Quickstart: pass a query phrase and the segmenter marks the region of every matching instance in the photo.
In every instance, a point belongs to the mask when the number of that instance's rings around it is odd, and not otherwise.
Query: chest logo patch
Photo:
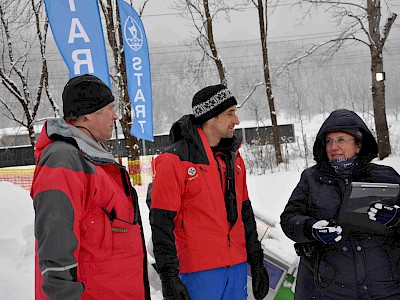
[[[194,167],[190,167],[189,169],[188,167],[188,173],[191,177],[192,176],[196,175],[196,169]]]

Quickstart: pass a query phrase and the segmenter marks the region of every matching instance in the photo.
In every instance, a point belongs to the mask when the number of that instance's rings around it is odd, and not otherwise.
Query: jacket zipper
[[[220,184],[222,188],[223,186],[223,182],[220,165],[217,157],[215,157],[216,163],[217,163],[218,171],[220,179]]]
[[[215,210],[217,208],[214,201],[213,201],[214,199],[212,197],[212,193],[209,185],[207,180],[205,180],[209,193],[210,197],[209,197],[211,200],[213,204]],[[201,167],[199,167],[201,171],[202,169],[202,171],[207,173],[207,170],[200,166]]]

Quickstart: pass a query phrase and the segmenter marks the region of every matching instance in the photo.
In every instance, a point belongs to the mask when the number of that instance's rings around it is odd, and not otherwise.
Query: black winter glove
[[[165,300],[190,300],[190,297],[187,289],[180,279],[177,275],[173,276],[166,275],[160,274],[160,276],[162,284],[162,290],[163,296]]]
[[[320,220],[313,223],[311,230],[312,230],[312,234],[315,239],[324,243],[325,244],[333,244],[340,241],[342,238],[342,230],[341,226],[336,225],[331,223],[326,220]]]
[[[260,241],[258,240],[258,236],[256,228],[256,223],[250,200],[246,200],[242,206],[242,218],[244,226],[246,243],[247,259],[248,263],[250,264],[252,276],[252,282],[253,294],[256,300],[260,300],[264,298],[268,293],[269,289],[269,276],[265,266],[264,267],[263,260],[264,256]]]
[[[400,222],[400,207],[397,205],[392,206],[381,203],[375,203],[370,206],[370,207],[368,211],[369,219],[376,221],[387,226],[388,227],[398,226]]]
[[[265,298],[267,295],[269,291],[269,276],[267,270],[262,261],[260,262],[252,263],[250,264],[252,276],[252,282],[253,294],[256,300],[260,300]]]

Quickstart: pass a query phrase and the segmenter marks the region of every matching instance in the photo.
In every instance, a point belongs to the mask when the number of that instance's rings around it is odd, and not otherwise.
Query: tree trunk
[[[267,1],[265,7],[265,24],[264,21],[264,12],[262,0],[258,0],[258,8],[259,18],[260,32],[263,60],[264,80],[270,113],[270,115],[272,126],[272,138],[275,150],[276,163],[279,164],[283,162],[281,151],[281,146],[277,118],[274,101],[274,97],[272,91],[272,87],[270,77],[268,56],[267,41],[266,42],[268,26],[267,13]]]
[[[397,15],[393,14],[390,15],[382,32],[382,37],[380,31],[381,9],[380,0],[367,0],[367,14],[370,38],[372,42],[369,45],[371,56],[372,95],[376,133],[379,150],[379,159],[381,160],[389,156],[391,152],[385,105],[385,90],[384,77],[379,82],[376,77],[377,73],[383,73],[383,48],[391,27],[395,20]]]
[[[32,123],[28,125],[28,131],[31,145],[34,151],[35,141],[36,143],[35,134],[33,123]]]
[[[204,0],[203,2],[206,19],[206,23],[207,37],[208,43],[213,56],[212,57],[217,67],[218,72],[221,84],[227,86],[227,82],[225,72],[222,61],[221,60],[218,54],[217,48],[215,44],[213,33],[212,19],[210,14],[208,0]]]
[[[371,66],[372,88],[372,97],[373,101],[374,117],[376,130],[377,140],[379,148],[379,159],[381,160],[389,156],[391,152],[391,148],[390,144],[388,127],[387,122],[385,104],[385,85],[383,80],[377,82],[376,75],[378,73],[383,73],[383,61],[382,56],[377,53],[375,54],[371,53],[372,62]]]
[[[120,112],[120,122],[126,143],[126,151],[128,160],[135,160],[139,159],[139,147],[137,146],[138,142],[137,138],[131,135],[130,132],[132,121],[131,111],[132,112],[127,86],[125,58],[123,47],[122,32],[120,28],[120,18],[117,6],[117,3],[114,9],[112,0],[107,0],[106,4],[102,1],[100,2],[103,13],[105,16],[108,40],[113,53],[114,63],[116,76],[114,78],[116,82],[118,90],[118,96]],[[115,16],[116,24],[114,22],[114,18]]]

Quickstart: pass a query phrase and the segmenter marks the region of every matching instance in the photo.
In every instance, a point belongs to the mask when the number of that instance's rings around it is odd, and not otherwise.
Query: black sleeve
[[[294,189],[280,217],[280,224],[285,235],[292,240],[299,243],[312,242],[316,240],[312,235],[311,230],[311,226],[316,220],[313,216],[313,210],[309,203],[309,188],[310,184],[308,178],[310,177],[309,172],[310,168],[302,172],[300,180]]]
[[[150,209],[151,205],[151,194],[153,186],[153,182],[152,182],[148,184],[148,186],[146,198],[146,203],[149,209]]]
[[[174,232],[175,226],[174,219],[178,212],[154,208],[150,208],[150,222],[152,233],[153,249],[158,269],[161,277],[165,276],[166,277],[177,276],[179,272],[179,263],[177,255]]]
[[[256,228],[256,223],[255,219],[250,200],[246,200],[242,206],[242,219],[244,224],[247,256],[247,261],[250,263],[254,263],[259,262],[263,260],[263,251],[261,247],[261,243],[258,239],[258,234]]]

